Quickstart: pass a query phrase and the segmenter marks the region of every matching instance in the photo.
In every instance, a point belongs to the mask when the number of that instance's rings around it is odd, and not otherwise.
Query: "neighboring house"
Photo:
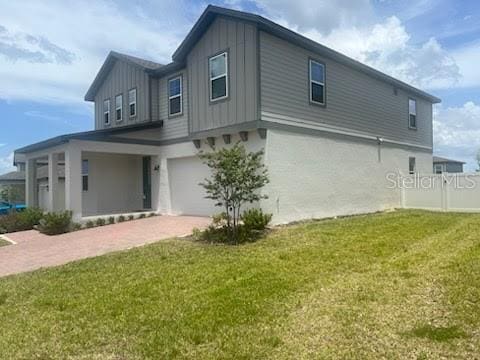
[[[454,160],[436,156],[433,156],[433,172],[436,174],[440,174],[445,172],[448,173],[459,173],[463,172],[463,166],[465,162]]]
[[[19,199],[15,202],[25,203],[26,176],[25,169],[25,160],[17,155],[14,161],[17,168],[17,170],[1,175],[0,176],[0,188],[8,186],[12,186],[18,189]],[[38,206],[42,208],[48,208],[48,194],[49,190],[48,183],[48,163],[40,161],[37,162],[36,181],[36,190],[38,202]],[[65,181],[64,164],[60,163],[57,169],[57,176],[59,180],[60,187],[57,189],[58,193],[58,207],[62,207],[65,197],[64,193],[65,189],[64,183]]]
[[[269,196],[259,204],[265,211],[273,213],[275,223],[303,219],[374,211],[400,206],[400,192],[390,188],[386,179],[387,173],[432,172],[432,105],[441,101],[437,98],[356,61],[257,15],[209,6],[173,55],[173,62],[164,65],[111,51],[84,98],[95,103],[95,130],[56,137],[17,150],[16,154],[25,154],[27,161],[27,201],[30,206],[39,203],[35,189],[35,169],[37,160],[48,161],[50,174],[55,174],[59,161],[65,162],[65,202],[59,201],[58,189],[62,187],[55,175],[49,179],[48,210],[71,209],[76,219],[87,216],[147,210],[165,214],[209,215],[220,210],[204,197],[204,190],[198,184],[210,173],[197,156],[199,150],[208,150],[210,145],[226,147],[241,140],[248,150],[265,150],[264,161],[269,170],[270,182],[262,191]]]

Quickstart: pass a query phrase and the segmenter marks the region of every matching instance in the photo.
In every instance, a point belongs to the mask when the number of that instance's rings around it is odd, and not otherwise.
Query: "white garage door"
[[[205,197],[205,190],[198,184],[206,178],[210,177],[210,170],[203,164],[199,158],[195,157],[184,158],[168,160],[169,181],[170,185],[172,212],[176,214],[191,215],[200,215],[207,216],[221,211],[219,207],[215,208],[213,200],[203,198]]]

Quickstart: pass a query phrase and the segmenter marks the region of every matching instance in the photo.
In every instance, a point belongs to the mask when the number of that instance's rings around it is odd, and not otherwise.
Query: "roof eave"
[[[390,83],[394,86],[404,89],[435,104],[441,102],[441,99],[381,72],[373,68],[314,41],[258,15],[209,5],[200,17],[172,56],[174,62],[183,62],[191,48],[195,44],[217,15],[229,16],[235,18],[256,23],[259,29],[272,34],[297,45],[321,54],[334,60],[367,73],[369,75],[377,78],[382,81]]]

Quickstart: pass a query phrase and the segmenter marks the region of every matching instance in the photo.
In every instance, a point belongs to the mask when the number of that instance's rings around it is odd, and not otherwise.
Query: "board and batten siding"
[[[120,126],[130,125],[150,120],[149,105],[150,90],[149,87],[149,75],[141,68],[122,61],[116,61],[110,72],[95,96],[95,129],[101,129]],[[128,107],[128,91],[133,88],[137,88],[137,114],[134,118],[129,116]],[[115,97],[120,94],[123,94],[123,119],[120,123],[115,120]],[[110,125],[105,125],[103,118],[103,101],[110,98]]]
[[[393,85],[376,79],[363,73],[299,47],[260,30],[259,35],[261,87],[261,120],[284,122],[301,126],[303,122],[347,129],[396,141],[432,147],[432,104],[426,100],[407,93],[399,88],[395,96]],[[322,107],[309,103],[309,58],[326,63],[326,106]],[[417,130],[408,129],[408,102],[409,96],[417,100]]]
[[[249,121],[258,120],[257,53],[257,30],[255,25],[241,21],[222,17],[218,17],[210,26],[202,37],[187,56],[187,64],[190,82],[188,87],[190,104],[190,131],[195,132],[227,126]],[[221,100],[217,102],[210,102],[209,78],[208,73],[208,61],[210,57],[223,51],[228,51],[229,83],[229,96],[227,100]]]

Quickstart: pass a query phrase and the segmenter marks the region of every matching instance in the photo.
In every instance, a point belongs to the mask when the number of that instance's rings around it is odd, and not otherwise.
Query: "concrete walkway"
[[[5,236],[16,244],[0,247],[0,277],[13,274],[35,270],[40,268],[61,265],[73,261],[139,246],[174,237],[189,235],[194,228],[204,228],[211,222],[210,218],[183,216],[158,216],[149,218],[141,219],[110,225],[54,236],[49,236],[41,234],[35,230],[12,233]]]

